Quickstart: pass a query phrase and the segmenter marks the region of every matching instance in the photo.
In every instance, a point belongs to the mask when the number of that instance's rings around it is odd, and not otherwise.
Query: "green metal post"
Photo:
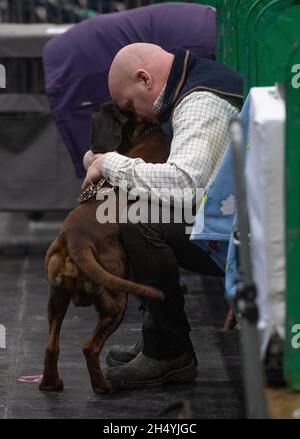
[[[284,368],[285,378],[289,387],[293,390],[300,390],[300,337],[298,336],[300,332],[300,39],[293,51],[288,64],[288,70],[286,88],[286,186],[286,264],[287,268],[286,303],[286,334]]]
[[[237,65],[238,61],[237,56],[238,53],[237,48],[237,37],[235,25],[235,11],[239,0],[220,0],[217,4],[217,25],[218,37],[217,60],[218,62],[223,63],[229,66],[234,69],[237,69]]]

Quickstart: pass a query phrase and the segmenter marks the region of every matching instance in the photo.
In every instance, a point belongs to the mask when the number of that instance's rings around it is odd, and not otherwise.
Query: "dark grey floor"
[[[6,349],[0,349],[0,418],[98,418],[102,419],[125,418],[157,418],[162,410],[174,401],[189,400],[194,418],[244,418],[241,369],[239,352],[238,332],[235,330],[225,335],[219,332],[223,325],[226,311],[220,283],[212,278],[204,278],[185,271],[182,275],[182,283],[188,286],[188,293],[186,297],[187,311],[193,330],[192,336],[199,363],[197,381],[193,384],[164,387],[160,389],[124,392],[112,395],[103,396],[95,395],[90,386],[81,347],[96,322],[96,312],[91,308],[79,308],[71,307],[64,322],[61,339],[61,352],[59,364],[60,374],[64,381],[65,389],[63,393],[57,394],[39,392],[37,383],[17,381],[22,376],[33,376],[42,374],[43,352],[47,337],[47,284],[44,276],[42,251],[47,246],[50,239],[57,234],[61,219],[54,215],[49,215],[40,222],[28,222],[23,214],[6,214],[0,213],[0,323],[6,327]],[[141,323],[136,301],[130,297],[127,313],[124,321],[118,330],[109,340],[102,355],[102,360],[111,345],[115,343],[130,344],[138,340]],[[169,417],[175,417],[177,412],[170,412]]]

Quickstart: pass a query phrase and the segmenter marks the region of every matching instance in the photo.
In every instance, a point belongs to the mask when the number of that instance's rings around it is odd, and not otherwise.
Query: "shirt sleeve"
[[[152,164],[146,163],[141,159],[131,159],[114,152],[106,154],[102,163],[102,174],[114,185],[120,186],[124,183],[129,188],[135,188],[148,192],[152,191],[156,188],[174,189],[199,188],[205,189],[216,167],[220,163],[229,139],[229,123],[232,117],[236,116],[238,112],[233,106],[223,99],[210,92],[193,92],[183,99],[175,109],[172,117],[173,136],[169,158],[165,164]]]

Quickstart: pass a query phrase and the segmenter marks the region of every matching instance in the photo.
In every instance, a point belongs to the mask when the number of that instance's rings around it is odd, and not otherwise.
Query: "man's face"
[[[116,99],[117,104],[122,110],[129,111],[133,112],[138,118],[151,122],[155,122],[157,119],[157,115],[153,109],[153,104],[155,99],[156,98],[152,96],[151,92],[143,87],[143,84],[139,82],[135,82],[124,89],[120,91],[119,95]]]

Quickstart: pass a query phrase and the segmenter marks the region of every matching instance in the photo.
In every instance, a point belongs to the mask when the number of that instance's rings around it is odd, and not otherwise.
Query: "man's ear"
[[[150,88],[152,85],[152,79],[150,75],[145,70],[139,69],[136,73],[136,75],[137,79],[141,82],[148,88]]]

